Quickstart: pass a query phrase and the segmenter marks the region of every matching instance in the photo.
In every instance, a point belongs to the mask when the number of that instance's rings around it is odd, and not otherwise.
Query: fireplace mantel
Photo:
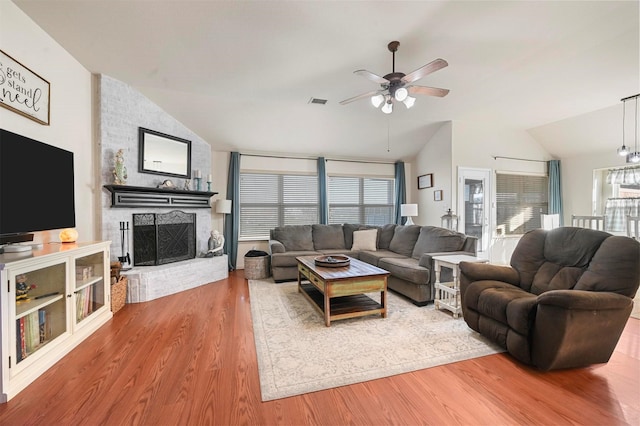
[[[123,185],[104,185],[105,188],[111,192],[111,207],[122,208],[145,207],[173,207],[196,208],[210,208],[210,198],[218,193],[217,192],[197,191],[188,191],[176,189],[158,188],[142,187]]]

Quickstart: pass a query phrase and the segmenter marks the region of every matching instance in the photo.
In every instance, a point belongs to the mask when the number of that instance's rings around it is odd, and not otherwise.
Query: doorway
[[[478,242],[477,246],[478,252],[486,252],[489,246],[490,236],[491,210],[490,208],[492,196],[491,191],[491,169],[482,169],[458,167],[458,209],[459,214],[458,223],[458,231],[470,236],[474,236],[478,238]]]

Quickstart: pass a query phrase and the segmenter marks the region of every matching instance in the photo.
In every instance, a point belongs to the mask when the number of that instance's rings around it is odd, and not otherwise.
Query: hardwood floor
[[[106,325],[9,402],[0,406],[0,425],[126,425],[130,424],[151,425],[257,425],[354,424],[363,425],[402,424],[464,425],[563,424],[601,425],[640,424],[640,320],[630,319],[610,363],[576,370],[541,373],[521,365],[505,354],[493,355],[382,379],[269,402],[261,402],[259,378],[253,338],[248,287],[242,271],[233,272],[228,279],[146,303],[127,305]]]

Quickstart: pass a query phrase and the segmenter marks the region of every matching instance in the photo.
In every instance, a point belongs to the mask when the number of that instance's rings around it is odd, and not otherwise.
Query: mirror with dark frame
[[[140,127],[139,130],[139,172],[191,179],[191,141]]]

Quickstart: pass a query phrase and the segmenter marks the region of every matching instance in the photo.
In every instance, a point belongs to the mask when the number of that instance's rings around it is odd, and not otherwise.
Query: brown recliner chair
[[[460,288],[464,319],[471,328],[499,344],[518,360],[544,370],[582,367],[593,364],[608,362],[632,311],[634,297],[640,283],[640,242],[621,236],[613,236],[606,232],[572,227],[562,227],[547,231],[540,229],[528,232],[522,237],[512,255],[510,266],[460,262]]]

